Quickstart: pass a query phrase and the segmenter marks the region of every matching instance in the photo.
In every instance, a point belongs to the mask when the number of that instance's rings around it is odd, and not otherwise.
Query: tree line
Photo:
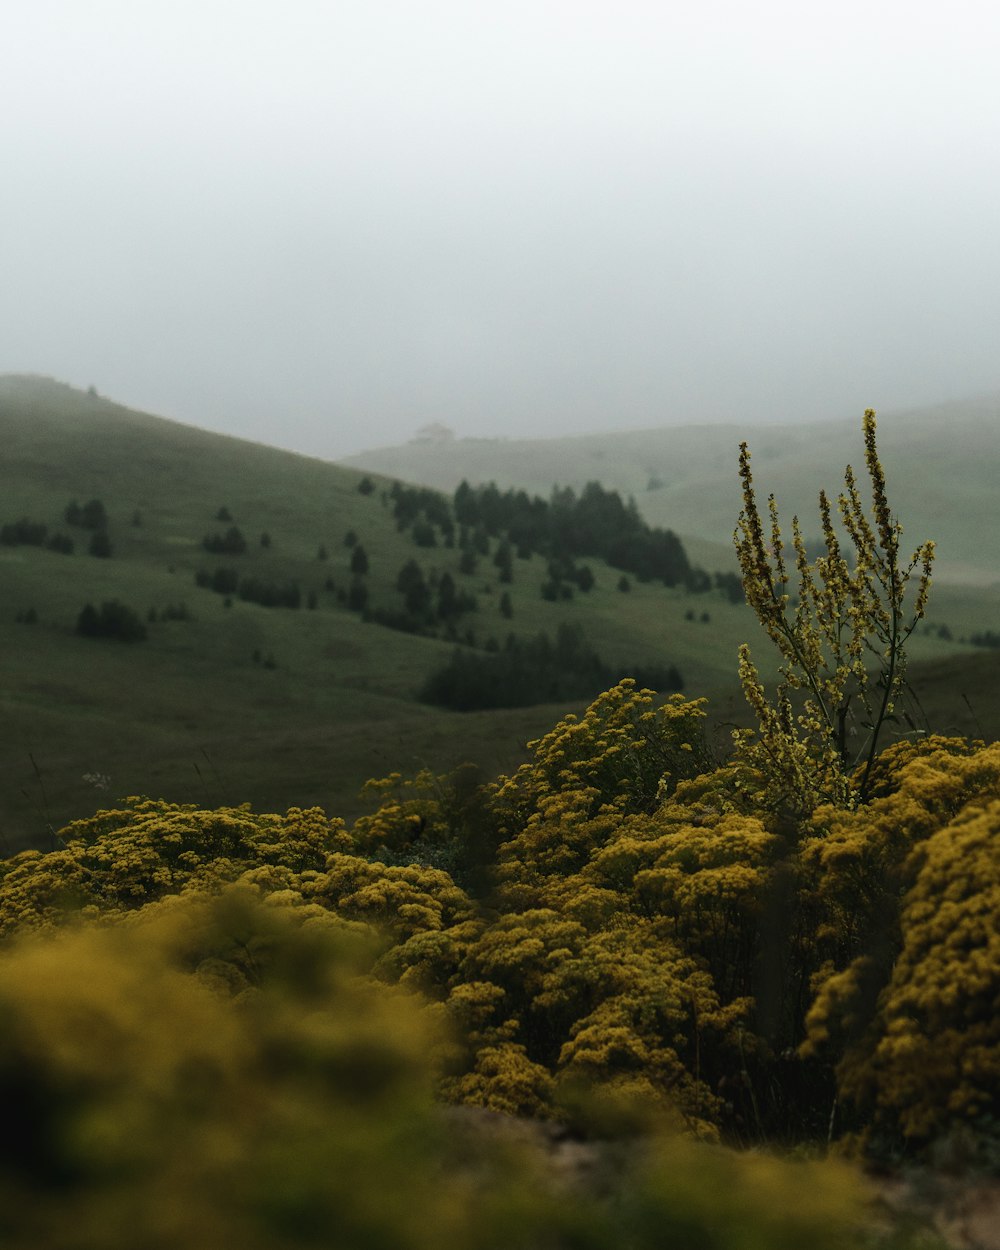
[[[75,543],[71,536],[58,530],[51,532],[47,523],[33,520],[25,515],[18,519],[0,526],[0,545],[42,547],[60,554],[73,555],[75,551]],[[108,516],[103,503],[98,499],[92,499],[82,506],[74,499],[65,509],[63,519],[67,525],[91,531],[88,547],[89,554],[99,558],[109,558],[112,554],[112,547],[108,533]]]
[[[537,552],[555,561],[587,556],[597,558],[644,581],[660,580],[667,586],[683,585],[696,590],[712,585],[707,573],[692,565],[678,536],[669,530],[649,526],[640,515],[633,499],[625,503],[617,491],[607,490],[595,481],[587,483],[579,495],[570,487],[554,487],[549,501],[530,496],[523,490],[501,492],[495,483],[473,487],[464,480],[456,490],[452,501],[457,522],[468,529],[482,528],[489,536],[504,535],[522,558]]]
[[[553,640],[545,631],[526,639],[510,633],[501,649],[482,651],[457,648],[448,661],[431,674],[419,692],[420,701],[458,711],[528,706],[548,702],[564,702],[590,698],[627,676],[635,679],[638,684],[664,693],[683,690],[683,678],[673,665],[610,665],[585,640],[582,630],[574,624],[561,623]]]

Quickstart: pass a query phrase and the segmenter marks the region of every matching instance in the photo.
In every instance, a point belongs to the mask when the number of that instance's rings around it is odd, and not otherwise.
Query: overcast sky
[[[162,415],[331,458],[410,437],[424,422],[443,421],[465,436],[560,434],[698,421],[838,418],[1000,389],[1000,8],[984,3],[606,0],[4,0],[0,17],[0,372],[41,372]]]

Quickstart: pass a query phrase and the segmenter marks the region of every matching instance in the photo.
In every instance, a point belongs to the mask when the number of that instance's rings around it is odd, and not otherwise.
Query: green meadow
[[[543,600],[544,559],[515,560],[513,582],[501,587],[490,556],[469,577],[460,573],[458,548],[421,548],[397,528],[387,494],[392,479],[371,474],[372,492],[362,494],[363,471],[229,438],[130,410],[54,382],[32,378],[0,378],[0,526],[26,518],[74,539],[72,556],[31,545],[0,545],[0,834],[5,852],[49,844],[52,830],[121,796],[135,793],[213,805],[249,802],[260,811],[316,804],[350,819],[363,809],[357,794],[366,778],[474,763],[492,776],[524,759],[524,747],[569,709],[561,704],[459,714],[420,704],[415,697],[425,678],[451,656],[455,643],[366,623],[341,601],[351,581],[349,531],[368,555],[369,604],[391,608],[401,602],[395,579],[406,561],[415,558],[428,575],[449,573],[478,603],[461,623],[475,629],[477,643],[556,632],[562,621],[579,625],[588,643],[610,664],[674,664],[689,695],[706,695],[721,749],[732,724],[749,723],[735,680],[735,650],[744,639],[755,645],[765,679],[774,677],[773,665],[750,611],[714,591],[699,595],[633,579],[628,594],[618,589],[621,572],[589,559],[596,585],[565,603]],[[996,731],[996,654],[962,644],[972,632],[999,627],[998,589],[945,584],[933,592],[928,629],[912,639],[916,682],[929,722],[971,733]],[[299,584],[304,604],[297,610],[265,607],[198,587],[194,575],[223,566],[269,582]],[[84,604],[124,603],[147,625],[148,639],[131,645],[79,636],[74,627]],[[66,507],[97,498],[106,506],[112,557],[88,555],[89,531],[64,523]],[[710,569],[732,567],[732,554],[708,531],[688,542],[691,558]],[[236,525],[248,543],[242,555],[210,554],[201,542]],[[499,610],[503,589],[512,597],[509,620]],[[912,517],[913,537],[923,536],[925,517]],[[188,619],[165,619],[182,607]]]

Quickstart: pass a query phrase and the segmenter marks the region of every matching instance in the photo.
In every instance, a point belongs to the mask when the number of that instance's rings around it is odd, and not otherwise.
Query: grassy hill
[[[479,603],[467,619],[480,640],[556,632],[561,621],[575,622],[608,663],[676,664],[691,694],[706,694],[722,726],[747,719],[735,685],[735,648],[757,632],[746,608],[727,603],[719,593],[700,596],[635,581],[628,595],[617,590],[619,573],[593,560],[596,586],[570,603],[548,603],[538,591],[546,571],[541,557],[515,561],[511,620],[501,616],[496,571],[487,557],[473,576],[459,574],[457,549],[420,549],[396,527],[383,480],[368,494],[360,493],[361,472],[136,413],[57,383],[35,378],[0,380],[0,526],[26,518],[74,539],[72,556],[32,545],[0,545],[0,850],[46,844],[48,831],[127,792],[214,805],[245,802],[270,810],[317,804],[349,817],[359,812],[357,792],[365,778],[429,767],[440,772],[468,759],[492,774],[519,761],[525,741],[547,730],[566,706],[456,714],[420,704],[415,695],[428,674],[452,655],[453,643],[365,623],[340,600],[351,579],[345,535],[352,529],[368,554],[370,602],[391,607],[400,602],[395,582],[401,565],[415,557],[429,576],[449,572]],[[195,586],[195,573],[229,565],[257,579],[297,583],[316,608],[270,609]],[[965,668],[930,686],[948,723],[990,722],[997,699],[984,708],[996,654],[975,653],[976,673],[966,683],[975,713],[958,696]],[[967,629],[988,627],[981,593],[939,604],[953,641],[930,634],[916,640],[915,654],[961,664]],[[147,624],[148,640],[131,645],[79,636],[73,631],[82,606],[113,600],[129,606]],[[66,507],[100,498],[108,512],[111,559],[87,555],[90,532],[65,524]],[[208,554],[201,544],[232,524],[247,537],[247,551],[238,556]],[[164,619],[183,604],[188,619]]]
[[[0,379],[0,525],[25,517],[74,538],[72,556],[29,545],[0,546],[0,831],[9,850],[119,794],[141,792],[214,803],[250,801],[263,808],[319,803],[350,816],[362,780],[394,770],[444,769],[469,758],[491,772],[517,762],[524,741],[549,727],[561,707],[454,715],[414,702],[419,685],[452,651],[452,644],[362,623],[337,597],[350,580],[346,532],[353,529],[368,555],[371,600],[388,606],[399,602],[394,580],[405,561],[416,557],[428,572],[449,570],[479,600],[473,623],[481,637],[552,632],[567,618],[582,622],[590,641],[608,661],[675,662],[693,690],[731,684],[732,652],[745,631],[744,612],[717,598],[698,604],[699,620],[689,622],[687,595],[638,583],[628,597],[615,590],[618,574],[594,564],[598,584],[571,605],[546,603],[537,591],[545,572],[540,558],[516,562],[512,620],[503,620],[489,560],[473,578],[460,577],[454,550],[421,551],[398,530],[380,489],[363,496],[358,472],[144,415],[50,381],[33,378]],[[315,611],[268,609],[196,587],[195,571],[222,565],[277,582],[295,581],[317,597]],[[78,637],[73,630],[83,604],[119,600],[145,618],[155,610],[147,641],[130,646]],[[101,499],[110,518],[111,560],[86,555],[89,533],[63,522],[68,503]],[[204,552],[201,539],[229,527],[215,518],[223,507],[246,536],[249,550],[234,558]],[[165,610],[184,604],[191,620],[164,620]]]
[[[683,537],[717,545],[709,552],[698,551],[697,558],[718,567],[732,560],[731,537],[740,506],[737,460],[740,441],[749,441],[758,486],[764,495],[773,490],[787,515],[798,511],[808,533],[820,487],[836,494],[845,464],[862,467],[861,411],[848,420],[815,424],[748,427],[744,425],[687,426],[552,439],[522,440],[453,439],[441,442],[420,441],[369,451],[347,459],[344,463],[452,491],[464,477],[474,483],[490,481],[547,495],[553,482],[578,488],[591,479],[634,497],[648,523],[671,528]],[[987,585],[1000,580],[1000,543],[982,541],[981,535],[1000,533],[1000,496],[994,487],[1000,473],[1000,440],[996,436],[1000,399],[994,396],[979,400],[879,415],[879,444],[893,502],[915,542],[932,535],[938,543],[938,581]]]

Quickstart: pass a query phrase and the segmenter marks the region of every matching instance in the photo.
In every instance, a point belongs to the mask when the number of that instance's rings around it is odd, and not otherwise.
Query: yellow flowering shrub
[[[739,677],[747,700],[757,720],[757,731],[735,731],[736,754],[754,778],[761,806],[802,815],[822,801],[851,807],[868,801],[882,730],[893,718],[905,684],[906,641],[924,615],[930,587],[935,544],[925,541],[906,562],[901,551],[902,526],[889,508],[884,471],[877,451],[875,412],[869,408],[863,416],[864,458],[871,489],[871,508],[865,511],[852,467],[847,465],[836,511],[853,551],[853,563],[844,556],[826,491],[819,492],[819,512],[824,552],[810,563],[798,517],[793,517],[791,550],[782,534],[774,494],[768,497],[766,525],[757,502],[747,444],[741,443],[739,462],[743,507],[734,537],[747,601],[780,655],[780,683],[769,701],[746,643],[739,650]],[[912,605],[907,605],[907,592],[916,580]]]
[[[757,953],[758,920],[766,901],[771,868],[779,839],[766,831],[758,818],[726,813],[715,820],[698,826],[680,825],[649,844],[650,867],[636,872],[633,889],[637,906],[647,914],[666,917],[675,941],[704,958],[716,974],[722,991],[734,997],[750,992],[753,968]]]
[[[487,808],[486,789],[478,767],[466,763],[446,774],[434,774],[426,769],[409,778],[395,772],[364,784],[361,797],[376,801],[375,811],[357,818],[351,830],[351,847],[356,853],[393,865],[415,864],[446,870],[461,886],[482,890],[488,883],[498,841],[495,819]]]
[[[364,921],[385,930],[399,940],[427,930],[441,930],[474,918],[476,908],[467,895],[441,870],[414,865],[390,866],[339,852],[328,856],[325,872],[305,871],[299,877],[302,895],[346,917]]]
[[[487,927],[467,955],[460,970],[463,979],[491,982],[504,990],[513,1015],[531,1010],[536,997],[542,990],[547,980],[562,962],[577,952],[587,935],[582,925],[565,919],[556,912],[546,908],[502,916]]]
[[[898,946],[898,904],[904,890],[911,884],[910,853],[966,807],[986,804],[1000,792],[1000,742],[970,750],[959,739],[930,739],[922,749],[906,748],[885,764],[880,784],[883,793],[870,804],[855,811],[824,807],[813,813],[810,832],[801,843],[800,860],[809,881],[809,893],[817,909],[815,937],[822,960],[830,962],[831,971],[844,968],[854,958],[872,955],[875,946],[891,965]]]
[[[262,967],[282,968],[281,980],[314,977],[306,951],[353,940],[365,949],[356,973],[362,982],[419,995],[426,1040],[425,1075],[444,1099],[522,1115],[560,1116],[596,1097],[606,1107],[642,1106],[698,1135],[754,1142],[826,1138],[835,1098],[838,1129],[874,1124],[882,1135],[926,1140],[961,1123],[986,1127],[995,1114],[994,945],[986,930],[999,902],[994,830],[1000,793],[1000,747],[942,738],[896,743],[873,762],[867,804],[825,804],[795,818],[756,801],[745,760],[714,768],[700,739],[701,707],[677,697],[658,707],[625,681],[537,742],[530,762],[486,788],[472,770],[406,780],[394,774],[369,786],[378,806],[349,829],[316,809],[263,815],[242,807],[213,810],[135,798],[68,827],[53,853],[24,853],[0,864],[0,935],[14,951],[27,933],[133,931],[148,956],[156,932],[171,933],[157,956],[213,994],[243,1003],[259,997]],[[219,937],[223,906],[229,936]]]
[[[428,770],[422,770],[410,779],[395,771],[384,778],[368,780],[362,790],[362,795],[379,799],[378,809],[370,815],[363,815],[356,820],[351,831],[353,846],[362,853],[369,854],[382,850],[397,852],[409,848],[422,839],[428,842],[435,838],[439,841],[451,833],[442,804],[443,781]]]
[[[813,977],[814,999],[806,1018],[805,1054],[826,1056],[836,1067],[841,1093],[859,1118],[891,1134],[924,1140],[957,1125],[995,1116],[996,1065],[993,1009],[1000,986],[999,953],[993,934],[1000,897],[1000,859],[997,852],[1000,744],[984,746],[936,738],[920,749],[903,749],[882,764],[881,796],[865,808],[850,812],[822,809],[814,816],[815,834],[803,844],[802,859],[815,909],[815,943],[820,962]]]
[[[324,928],[303,927],[295,910],[261,906],[255,890],[244,887],[210,898],[193,894],[149,906],[115,926],[72,926],[56,936],[20,941],[0,958],[0,1084],[7,1092],[0,1164],[0,1238],[13,1249],[112,1250],[116,1247],[264,1247],[315,1244],[316,1230],[326,1227],[339,1246],[388,1245],[428,1250],[465,1233],[461,1197],[435,1185],[439,1165],[427,1159],[439,1139],[429,1099],[427,1027],[417,1007],[366,980],[367,947],[331,918]]]
[[[626,678],[597,698],[580,719],[571,714],[558,723],[548,734],[529,744],[534,756],[510,777],[501,777],[491,788],[491,805],[507,838],[518,836],[532,814],[539,811],[547,798],[564,794],[587,794],[592,813],[607,805],[621,812],[652,809],[681,778],[696,776],[710,766],[711,758],[703,738],[704,700],[687,700],[677,693],[657,707],[651,691],[637,689],[634,679]]]
[[[550,1180],[552,1160],[529,1144],[465,1136],[432,1105],[429,1059],[441,1053],[440,1011],[373,980],[369,971],[381,945],[367,929],[302,899],[278,866],[248,869],[236,884],[205,893],[193,887],[134,909],[109,911],[103,924],[80,922],[10,940],[0,952],[0,1086],[5,1092],[5,1130],[0,1146],[0,1239],[14,1250],[189,1250],[272,1250],[328,1244],[351,1250],[505,1249],[516,1244],[659,1250],[665,1237],[714,1250],[810,1246],[828,1250],[854,1245],[865,1216],[859,1182],[847,1172],[730,1155],[654,1134],[633,1158],[609,1156],[601,1189],[614,1179],[614,1201],[589,1184],[568,1190]],[[554,1079],[517,1041],[499,1037],[478,1048],[473,1066],[445,1082],[449,1096],[507,1112],[526,1113],[552,1102]],[[566,1069],[627,1071],[616,1056],[649,1060],[664,1079],[687,1079],[634,1011],[626,1021],[614,1000],[575,1031]],[[453,990],[453,1019],[484,1030],[503,988],[465,981]],[[612,979],[625,946],[593,958]],[[665,993],[652,1009],[669,1012],[671,993],[650,961],[639,979],[659,976]],[[667,1027],[684,1031],[682,1007]]]
[[[534,1074],[526,1088],[554,1093],[560,1082],[582,1080],[610,1088],[641,1082],[647,1099],[677,1111],[701,1132],[721,1113],[722,1105],[698,1070],[702,1053],[708,1069],[748,1007],[744,1001],[721,1005],[707,970],[674,945],[664,925],[622,914],[593,931],[549,908],[501,916],[472,943],[453,977],[445,1008],[466,1048],[452,1054],[452,1077],[444,1084],[445,1094],[497,1108],[508,1101],[512,1067]],[[557,1104],[537,1101],[532,1111],[553,1114]]]
[[[711,1054],[714,1039],[729,1032],[745,1004],[720,1005],[709,974],[674,946],[662,929],[647,921],[639,921],[606,930],[588,939],[575,957],[565,961],[536,998],[535,1009],[575,1018],[560,1049],[556,1073],[569,1081],[584,1079],[588,1086],[628,1088],[633,1094],[640,1085],[646,1098],[678,1114],[698,1133],[711,1132],[723,1108],[700,1072],[701,1053]]]
[[[248,807],[207,809],[134,797],[119,809],[98,811],[93,817],[72,823],[60,832],[64,848],[46,855],[28,851],[0,863],[0,936],[25,927],[44,927],[60,919],[69,910],[133,908],[185,888],[194,881],[231,880],[247,867],[271,864],[293,870],[322,867],[330,850],[350,844],[343,821],[326,817],[319,809],[290,809],[285,815],[252,813]]]
[[[460,921],[445,929],[422,929],[408,936],[402,936],[382,954],[376,966],[379,975],[388,981],[392,981],[433,996],[440,996],[443,988],[452,982],[460,965],[486,925],[479,917],[465,921]]]
[[[995,1121],[1000,1111],[1000,1019],[996,1010],[1000,989],[1000,798],[984,804],[970,803],[956,818],[915,846],[908,859],[905,873],[913,883],[901,901],[899,950],[866,1028],[838,1063],[841,1090],[875,1123],[912,1138],[931,1139],[960,1124]],[[819,1001],[810,1016],[811,1035],[823,1040],[834,1008],[844,1011],[844,1003],[829,1003],[829,996]]]
[[[536,810],[529,815],[523,828],[512,838],[498,847],[496,874],[499,898],[506,909],[521,910],[547,906],[550,899],[561,897],[563,884],[587,864],[595,853],[616,835],[622,821],[622,812],[609,805],[593,811],[595,794],[591,787],[548,794],[538,797]]]
[[[46,854],[36,851],[25,851],[0,862],[0,936],[23,930],[48,928],[63,921],[68,913],[79,912],[97,914],[102,895],[101,884],[93,869],[82,862],[74,853],[63,850],[55,850]]]
[[[441,1083],[440,1090],[444,1098],[455,1103],[479,1106],[492,1111],[521,1116],[535,1116],[551,1109],[554,1083],[548,1069],[530,1059],[524,1046],[510,1041],[499,1039],[476,1048],[472,1068],[459,1075],[446,1077]]]

